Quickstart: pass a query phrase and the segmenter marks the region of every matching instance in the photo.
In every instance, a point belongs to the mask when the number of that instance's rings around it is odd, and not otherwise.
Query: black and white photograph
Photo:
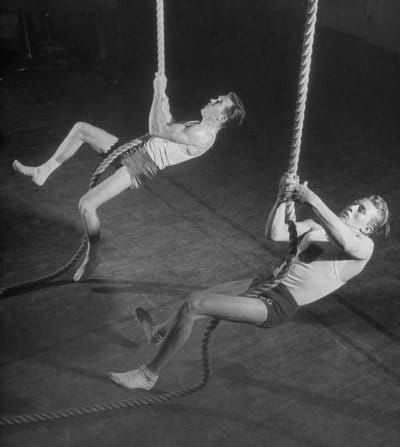
[[[398,447],[400,443],[400,6],[399,0],[4,0],[0,2],[0,447]]]

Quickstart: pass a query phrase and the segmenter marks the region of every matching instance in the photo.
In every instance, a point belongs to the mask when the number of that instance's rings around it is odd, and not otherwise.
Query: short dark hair
[[[237,94],[233,92],[229,92],[227,95],[231,101],[232,101],[233,105],[227,108],[224,112],[228,119],[227,120],[224,127],[233,127],[241,125],[245,117],[246,111],[243,103]]]
[[[372,228],[373,230],[372,235],[377,236],[386,237],[390,234],[389,211],[388,206],[385,200],[381,196],[372,194],[367,196],[366,195],[366,199],[370,200],[377,210],[377,216],[373,219],[372,224]]]

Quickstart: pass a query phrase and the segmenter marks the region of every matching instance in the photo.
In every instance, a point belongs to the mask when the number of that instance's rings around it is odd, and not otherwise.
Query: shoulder
[[[185,124],[185,133],[188,139],[188,143],[192,146],[196,146],[199,150],[203,151],[209,148],[214,143],[216,135],[209,129],[203,125],[198,122],[190,122]]]
[[[368,261],[371,257],[373,253],[375,245],[373,240],[369,237],[367,236],[361,235],[356,238],[360,241],[359,242],[360,245],[363,249],[364,255],[363,259]]]
[[[343,252],[348,256],[354,260],[361,261],[368,261],[371,257],[373,253],[374,249],[374,244],[373,240],[369,237],[365,235],[360,234],[356,235],[348,241],[345,247],[342,247]]]

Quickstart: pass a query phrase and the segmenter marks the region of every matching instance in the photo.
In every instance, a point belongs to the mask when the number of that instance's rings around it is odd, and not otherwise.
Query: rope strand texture
[[[297,174],[300,155],[304,122],[308,92],[309,81],[311,68],[313,46],[318,8],[318,0],[308,0],[301,59],[294,121],[289,162],[289,166],[288,173],[295,178]],[[297,249],[297,233],[295,229],[296,216],[294,203],[291,200],[286,203],[286,218],[289,224],[290,247],[289,251],[295,253]],[[289,254],[284,269],[288,270],[294,257]]]
[[[1,297],[5,297],[27,291],[32,290],[41,285],[49,282],[57,278],[71,269],[83,254],[88,244],[88,237],[86,233],[82,237],[80,246],[79,247],[67,263],[62,266],[57,270],[41,277],[31,280],[11,285],[0,290]],[[99,178],[104,172],[113,162],[117,158],[127,151],[131,149],[133,145],[137,145],[141,144],[143,139],[147,138],[148,134],[146,134],[128,143],[118,147],[107,156],[100,164],[91,177],[88,189],[90,190],[94,188],[98,182]]]
[[[87,247],[88,241],[87,235],[85,233],[82,238],[80,246],[68,262],[56,271],[36,279],[20,283],[9,286],[0,290],[0,296],[2,297],[30,290],[44,283],[51,281],[65,273],[75,264],[82,255]],[[165,34],[164,11],[164,0],[156,0],[157,16],[157,54],[158,70],[159,74],[165,76]],[[129,147],[122,146],[110,154],[99,166],[92,177],[89,186],[89,190],[95,186],[99,177],[114,160],[132,147],[131,142]],[[139,145],[141,142],[141,136],[137,140]]]
[[[158,70],[159,75],[165,75],[165,34],[164,11],[164,4],[163,0],[156,0],[157,13],[157,48]]]
[[[203,375],[201,381],[193,387],[169,393],[132,400],[127,400],[97,404],[89,406],[22,415],[8,416],[0,416],[0,426],[20,424],[26,424],[101,412],[124,408],[135,408],[147,405],[159,404],[195,393],[206,386],[210,374],[208,352],[208,345],[220,320],[212,319],[204,334],[201,349],[203,369]],[[312,54],[312,46],[314,38],[318,0],[308,0],[306,27],[304,36],[300,75],[298,89],[298,96],[295,115],[293,137],[289,165],[289,174],[295,176],[297,173],[305,111]],[[289,223],[290,245],[288,256],[279,273],[269,282],[253,289],[253,292],[270,290],[278,285],[287,273],[297,250],[297,234],[296,230],[294,206],[293,202],[289,202],[286,209]],[[158,63],[159,72],[164,73],[165,67],[163,50],[164,46],[163,23],[163,0],[157,0]],[[106,159],[98,168],[92,178],[89,188],[93,187],[100,175],[113,160],[124,152],[124,145],[110,155],[110,160]]]
[[[72,417],[126,408],[136,408],[149,405],[160,404],[179,398],[188,396],[203,389],[209,381],[210,372],[208,348],[210,342],[219,323],[218,319],[211,320],[204,333],[201,348],[202,368],[203,372],[201,380],[194,386],[184,389],[172,392],[135,399],[101,403],[80,407],[43,412],[19,415],[0,416],[0,427],[5,426],[43,422]]]

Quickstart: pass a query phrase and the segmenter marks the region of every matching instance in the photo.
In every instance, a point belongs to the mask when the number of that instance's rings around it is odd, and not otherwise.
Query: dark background
[[[142,190],[124,193],[101,209],[104,260],[89,282],[72,285],[67,276],[53,286],[1,299],[1,414],[14,414],[43,411],[140,396],[110,385],[105,373],[135,368],[152,354],[132,319],[132,307],[140,305],[152,310],[157,320],[167,317],[189,292],[270,269],[287,250],[262,240],[266,215],[274,200],[280,175],[287,168],[303,30],[303,4],[273,10],[262,1],[174,1],[166,3],[166,67],[172,111],[176,119],[194,119],[208,98],[234,89],[248,108],[244,127],[223,132],[212,150],[197,160],[170,168]],[[359,14],[351,1],[346,22],[350,34],[322,26],[317,28],[299,174],[336,212],[356,197],[372,192],[381,194],[388,202],[392,216],[391,239],[378,241],[375,256],[361,276],[332,296],[301,310],[292,322],[268,332],[245,326],[222,324],[212,348],[212,374],[208,387],[198,395],[160,407],[122,411],[1,430],[1,445],[74,446],[144,445],[149,446],[399,446],[399,232],[397,222],[399,211],[399,59],[393,45],[371,45],[379,42],[378,16],[370,15],[370,33],[359,33],[367,2],[359,2]],[[144,134],[152,95],[152,79],[156,66],[155,8],[151,1],[124,2],[115,8],[68,2],[50,11],[48,36],[45,31],[43,11],[9,7],[2,39],[1,122],[1,264],[2,286],[40,276],[65,263],[79,244],[81,226],[77,205],[99,160],[86,146],[41,188],[14,174],[10,165],[15,158],[33,166],[47,160],[75,121],[87,121],[125,139]],[[157,388],[170,391],[196,382],[200,376],[199,347],[204,325],[200,325],[175,362],[167,367]],[[28,59],[19,15],[23,10],[28,24],[32,57]],[[335,23],[332,2],[321,2],[321,23]]]

